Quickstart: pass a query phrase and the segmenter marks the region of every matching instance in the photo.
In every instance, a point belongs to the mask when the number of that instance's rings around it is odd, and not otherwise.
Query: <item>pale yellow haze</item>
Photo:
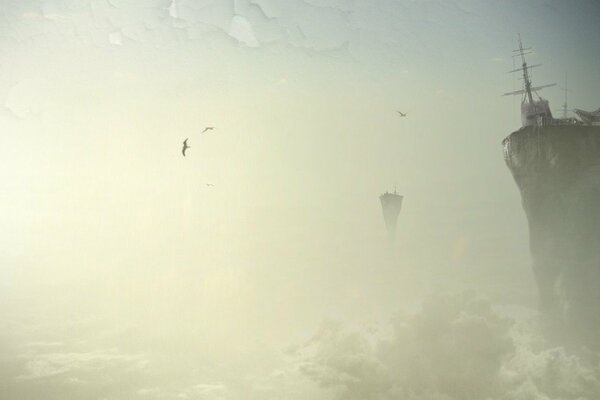
[[[384,337],[393,314],[416,312],[427,295],[473,289],[499,304],[535,310],[536,294],[531,274],[526,222],[516,187],[503,162],[500,141],[519,125],[514,101],[499,94],[513,89],[511,52],[518,32],[507,26],[502,34],[479,21],[473,26],[490,44],[456,32],[477,19],[458,13],[445,17],[444,4],[432,2],[429,11],[408,4],[405,12],[393,2],[372,2],[373,9],[342,0],[325,2],[261,2],[268,18],[257,17],[249,1],[236,2],[235,13],[253,22],[255,38],[245,42],[228,35],[228,14],[209,1],[205,9],[181,0],[178,14],[165,14],[170,2],[110,1],[73,2],[41,1],[46,9],[8,1],[2,40],[0,145],[0,351],[1,399],[173,399],[320,399],[344,397],[344,390],[331,388],[287,359],[293,346],[305,346],[324,321],[339,321],[360,331],[374,325]],[[395,245],[388,244],[378,195],[396,189],[405,196]],[[526,39],[545,51],[546,75],[563,76],[542,33],[531,31]],[[404,398],[384,395],[367,385],[362,399]],[[456,393],[480,393],[476,383],[466,383]],[[549,97],[558,108],[561,94],[549,91]],[[183,158],[180,147],[187,137],[190,147]],[[469,12],[484,12],[484,5],[476,3]]]

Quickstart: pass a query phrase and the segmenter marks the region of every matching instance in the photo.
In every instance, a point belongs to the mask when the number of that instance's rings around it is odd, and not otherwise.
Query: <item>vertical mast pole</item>
[[[521,39],[520,34],[518,35],[519,41],[519,52],[521,56],[522,61],[523,77],[525,85],[525,89],[528,99],[531,104],[533,104],[533,97],[531,91],[531,82],[529,78],[527,64],[524,56],[525,54],[522,44],[522,40]]]
[[[563,106],[563,118],[567,119],[568,107],[568,79],[567,73],[565,73],[565,85],[564,90],[565,94],[565,98]]]

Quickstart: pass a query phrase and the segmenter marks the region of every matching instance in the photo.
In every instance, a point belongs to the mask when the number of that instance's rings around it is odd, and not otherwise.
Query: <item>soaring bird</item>
[[[402,111],[397,111],[400,116],[400,117],[404,117],[408,115],[405,113],[400,112]]]
[[[208,126],[210,127],[205,127],[205,129],[200,133],[205,133],[207,131],[216,129],[214,128],[216,127]]]
[[[182,153],[185,158],[185,153],[188,148],[189,148],[191,147],[187,145],[187,142],[189,138],[186,138],[183,142],[183,144]]]

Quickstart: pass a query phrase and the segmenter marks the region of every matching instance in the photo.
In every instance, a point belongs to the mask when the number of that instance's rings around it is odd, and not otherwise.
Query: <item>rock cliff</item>
[[[503,141],[505,161],[511,172],[521,193],[523,207],[528,219],[533,268],[540,295],[540,306],[545,315],[551,317],[559,331],[566,332],[570,338],[578,338],[595,347],[600,343],[600,236],[600,127],[579,125],[566,126],[526,127],[512,133]]]

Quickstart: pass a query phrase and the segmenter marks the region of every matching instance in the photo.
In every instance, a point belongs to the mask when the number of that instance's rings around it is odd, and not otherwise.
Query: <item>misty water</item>
[[[535,50],[531,63],[544,62],[534,77],[540,82],[561,81],[568,70],[572,105],[591,110],[600,106],[598,64],[600,8],[596,2],[519,1],[185,0],[1,0],[0,5],[0,277],[0,400],[98,399],[342,399],[481,400],[593,399],[600,398],[600,360],[597,347],[555,335],[538,308],[538,289],[532,270],[528,224],[520,192],[503,158],[502,140],[520,127],[519,100],[499,96],[522,85],[510,75],[518,32]],[[386,230],[379,195],[396,190],[404,196],[393,243]],[[557,88],[543,92],[554,108],[561,107],[564,94]],[[190,148],[181,153],[186,137]]]

